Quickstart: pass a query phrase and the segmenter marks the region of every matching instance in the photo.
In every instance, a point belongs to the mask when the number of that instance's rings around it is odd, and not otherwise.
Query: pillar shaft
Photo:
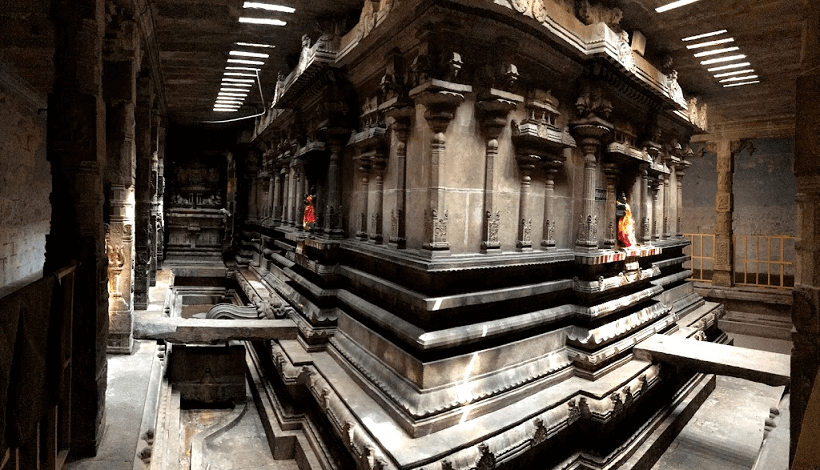
[[[149,274],[152,255],[151,234],[151,211],[154,188],[151,181],[152,173],[152,159],[153,149],[151,128],[152,124],[152,98],[153,92],[151,80],[148,76],[143,76],[138,79],[137,86],[137,99],[135,128],[137,161],[136,168],[135,194],[136,204],[136,219],[134,231],[135,255],[134,296],[134,308],[138,310],[146,310],[148,305]]]
[[[556,243],[555,239],[556,221],[557,215],[555,209],[554,179],[557,169],[547,167],[546,172],[544,203],[544,224],[541,245],[546,248],[550,248],[555,247]]]
[[[713,284],[719,286],[733,286],[733,240],[732,217],[733,208],[732,181],[734,157],[729,140],[723,139],[717,144],[717,187],[715,207],[716,214],[715,225],[715,242]]]
[[[645,166],[641,170],[641,193],[640,200],[641,222],[641,242],[648,245],[652,238],[651,229],[651,214],[650,209],[651,205],[650,198],[650,188],[648,172]]]

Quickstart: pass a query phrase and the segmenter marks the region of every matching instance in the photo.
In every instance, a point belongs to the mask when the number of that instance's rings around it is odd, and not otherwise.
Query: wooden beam
[[[700,372],[731,376],[775,386],[789,385],[790,381],[790,356],[781,354],[664,335],[656,334],[636,346],[633,350],[635,357],[642,360],[662,362],[690,368]]]

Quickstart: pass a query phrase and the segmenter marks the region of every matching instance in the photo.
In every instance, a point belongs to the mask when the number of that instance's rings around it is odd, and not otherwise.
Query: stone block
[[[243,401],[245,397],[245,346],[240,344],[225,346],[195,346],[183,345],[175,347],[169,356],[168,377],[170,381],[180,393],[181,399],[207,403],[215,403],[235,401]]]

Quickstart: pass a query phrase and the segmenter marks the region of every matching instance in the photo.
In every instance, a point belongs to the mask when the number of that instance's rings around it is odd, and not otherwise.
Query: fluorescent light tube
[[[689,41],[701,39],[708,37],[716,36],[722,34],[727,33],[727,30],[724,29],[701,34],[682,38],[682,41],[686,42]]]

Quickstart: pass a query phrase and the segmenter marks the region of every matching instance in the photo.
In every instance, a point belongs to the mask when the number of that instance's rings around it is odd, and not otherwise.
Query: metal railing
[[[690,241],[690,245],[684,249],[684,254],[691,256],[691,261],[684,264],[684,268],[691,269],[693,274],[691,279],[700,282],[711,282],[714,262],[714,249],[715,235],[703,233],[688,233],[683,236]]]
[[[734,240],[735,284],[782,288],[789,288],[794,286],[794,237],[786,235],[735,235]]]
[[[735,285],[781,288],[791,288],[794,284],[794,237],[787,235],[735,235],[733,239],[734,281]],[[692,280],[707,283],[712,282],[714,259],[715,235],[706,233],[688,233],[683,236],[692,243],[683,250],[685,254],[691,256],[691,260],[684,264],[685,268],[693,270]]]

